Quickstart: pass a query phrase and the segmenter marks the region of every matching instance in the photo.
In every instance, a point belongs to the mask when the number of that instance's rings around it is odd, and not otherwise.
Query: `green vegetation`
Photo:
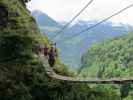
[[[42,36],[39,31],[34,20],[28,11],[20,0],[0,0],[0,13],[1,11],[0,18],[0,100],[54,100],[108,100],[120,100],[120,96],[115,92],[117,91],[109,90],[105,89],[107,88],[102,88],[102,92],[100,88],[95,86],[91,87],[86,84],[69,83],[69,82],[60,81],[49,78],[46,74],[44,67],[37,57],[35,52],[33,52],[33,48],[35,47],[37,43],[45,43],[49,46],[49,42],[46,36]],[[66,74],[69,75],[69,74],[66,69],[62,67],[62,66],[58,58],[57,64],[59,69],[60,70],[56,70],[62,74]]]
[[[83,71],[82,69],[81,75],[85,77],[86,76],[102,78],[106,78],[121,77],[132,77],[133,73],[133,54],[133,34],[131,33],[125,36],[119,37],[121,38],[116,38],[112,40],[108,40],[103,42],[103,43],[96,44],[91,47],[85,55],[82,60],[83,66],[82,64]],[[90,72],[89,74],[87,73]]]
[[[133,34],[131,33],[125,36],[121,36],[121,37],[110,40],[107,40],[101,43],[98,43],[92,46],[82,58],[82,67],[81,72],[79,76],[83,78],[89,78],[89,77],[106,79],[113,78],[131,78],[133,75]],[[132,92],[133,90],[133,86],[130,84],[126,84],[119,86],[115,85],[114,87],[121,87],[119,88],[110,88],[113,90],[118,90],[120,93],[122,99],[123,97],[123,100],[132,100],[133,98]]]

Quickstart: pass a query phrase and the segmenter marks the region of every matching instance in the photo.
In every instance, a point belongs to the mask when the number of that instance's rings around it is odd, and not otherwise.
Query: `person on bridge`
[[[44,53],[44,57],[45,55],[47,58],[49,50],[49,49],[47,45],[45,44],[43,49]]]
[[[56,54],[58,53],[55,52],[55,48],[52,46],[48,54],[49,58],[48,59],[49,65],[52,67],[54,67],[56,59]]]

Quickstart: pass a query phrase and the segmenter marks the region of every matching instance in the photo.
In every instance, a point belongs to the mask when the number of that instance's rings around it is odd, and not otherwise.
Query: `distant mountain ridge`
[[[35,17],[37,22],[39,26],[55,26],[53,27],[57,26],[55,27],[61,27],[61,25],[51,18],[46,14],[38,10],[36,10],[32,12],[32,16]]]
[[[127,34],[128,32],[132,31],[132,27],[127,25],[124,25],[114,26],[113,23],[107,22],[105,23],[100,25],[95,28],[90,30],[91,31],[85,32],[71,40],[67,41],[66,42],[59,45],[59,48],[61,48],[61,57],[63,58],[64,62],[68,64],[70,66],[80,66],[80,63],[81,57],[91,45],[97,42],[100,42],[108,38],[112,38]],[[64,40],[69,37],[71,38],[72,35],[81,31],[82,30],[86,29],[88,27],[97,23],[96,21],[88,21],[90,22],[79,21],[79,22],[75,24],[66,30],[65,30],[63,34],[62,34],[56,39],[59,40]]]
[[[88,49],[91,45],[97,42],[103,41],[104,40],[108,38],[112,38],[127,34],[128,33],[132,31],[132,26],[128,25],[121,24],[119,25],[114,25],[114,24],[110,22],[106,22],[92,29],[87,32],[85,32],[80,35],[76,37],[71,40],[67,41],[63,43],[57,44],[57,46],[60,50],[60,52],[61,58],[66,65],[74,67],[76,66],[80,66],[80,63],[81,57]],[[36,20],[42,32],[46,33],[49,38],[53,37],[61,28],[64,24],[66,22],[59,23],[55,21],[53,21],[53,19],[48,16],[46,16],[46,14],[40,12],[34,11],[34,13],[32,13]],[[93,20],[95,21],[79,21],[66,29],[56,38],[56,41],[64,40],[69,37],[70,37],[76,33],[80,32],[82,30],[86,29],[86,28],[91,26],[97,23],[99,21]],[[54,22],[54,24],[51,24],[51,22]],[[52,21],[49,21],[50,20]]]

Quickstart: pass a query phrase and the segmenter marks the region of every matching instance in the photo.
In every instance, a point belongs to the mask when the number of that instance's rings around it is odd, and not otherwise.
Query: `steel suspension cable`
[[[62,30],[58,30],[60,31],[56,33],[54,37],[53,35],[53,38],[50,38],[53,40],[65,30],[65,28],[66,28],[79,16],[91,3],[95,0],[92,0],[88,2],[76,15],[66,24],[65,24],[63,28],[60,29]]]
[[[99,25],[105,22],[115,16],[118,15],[128,9],[132,7],[133,7],[133,3],[131,4],[117,12],[108,17],[97,23],[96,24],[89,27],[77,33],[76,33],[70,37],[69,37],[64,40],[58,41],[55,43],[60,43],[73,39],[73,38],[78,36],[83,33],[94,28]]]

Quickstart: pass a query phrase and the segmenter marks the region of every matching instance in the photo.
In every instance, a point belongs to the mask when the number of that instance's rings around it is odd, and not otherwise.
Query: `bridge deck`
[[[72,82],[81,83],[88,83],[92,84],[90,83],[97,84],[122,84],[129,83],[133,83],[133,78],[118,78],[104,79],[79,79],[77,78],[64,76],[56,74],[53,69],[49,66],[47,59],[41,55],[39,57],[43,64],[46,71],[47,75],[51,78],[59,80]]]

